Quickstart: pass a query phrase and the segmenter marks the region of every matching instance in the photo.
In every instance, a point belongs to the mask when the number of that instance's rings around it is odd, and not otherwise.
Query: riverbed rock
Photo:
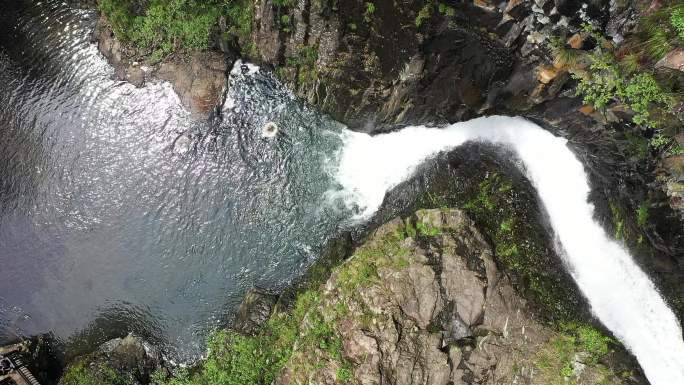
[[[241,333],[246,334],[252,334],[258,330],[268,319],[277,301],[278,297],[258,288],[253,288],[248,291],[238,309],[232,328]]]
[[[68,366],[58,385],[75,385],[96,383],[107,384],[149,384],[153,373],[162,367],[162,358],[160,353],[153,345],[130,333],[127,337],[113,339],[101,345],[97,351],[77,359]]]
[[[320,305],[306,316],[299,333],[305,334],[321,322],[340,336],[339,354],[326,347],[312,348],[310,344],[295,345],[295,351],[276,381],[278,385],[301,384],[336,384],[342,376],[348,381],[363,384],[407,385],[412,384],[506,384],[518,383],[547,385],[557,380],[564,381],[556,372],[539,364],[564,336],[536,321],[525,302],[512,287],[507,276],[498,269],[492,249],[467,216],[458,209],[419,210],[410,218],[393,220],[379,228],[351,258],[333,272],[331,277],[321,290]],[[607,357],[599,363],[593,362],[587,356],[577,355],[585,369],[567,378],[585,384],[598,384],[605,380],[615,384],[646,383],[636,373],[620,378],[609,366]],[[461,338],[449,338],[454,319],[473,332]],[[378,276],[361,278],[355,275],[372,268]]]

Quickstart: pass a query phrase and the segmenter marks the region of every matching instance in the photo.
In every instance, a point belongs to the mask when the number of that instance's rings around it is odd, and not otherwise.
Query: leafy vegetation
[[[643,14],[635,33],[631,35],[616,50],[611,41],[605,38],[591,25],[586,23],[583,34],[592,38],[597,43],[591,53],[567,48],[563,40],[552,42],[551,47],[555,54],[557,62],[567,66],[579,82],[577,92],[584,97],[584,102],[600,110],[614,104],[623,104],[634,112],[632,122],[643,127],[663,130],[664,126],[673,125],[667,121],[672,119],[673,105],[680,100],[684,84],[684,77],[677,73],[655,70],[655,63],[675,48],[684,46],[682,30],[684,23],[684,5],[680,2],[666,0],[656,9],[642,10]]]
[[[439,3],[438,9],[441,14],[448,17],[452,17],[455,16],[455,10],[453,7],[443,3]]]
[[[138,47],[146,50],[151,53],[153,60],[159,60],[177,50],[202,50],[208,48],[210,33],[214,28],[222,11],[222,4],[215,2],[202,2],[194,0],[151,0],[140,14],[134,11],[142,6],[131,0],[101,0],[99,4],[99,8],[109,21],[117,37],[123,41],[131,42]]]
[[[432,1],[427,1],[423,7],[420,10],[417,15],[415,19],[415,24],[417,28],[421,27],[425,21],[429,20],[432,14],[434,7],[434,5]]]
[[[95,367],[87,367],[84,361],[78,361],[67,369],[60,381],[60,385],[132,385],[131,381],[119,375],[118,373],[108,366],[104,364],[99,364]]]
[[[419,234],[426,237],[434,237],[441,234],[442,232],[441,228],[433,226],[434,225],[420,221],[419,220],[416,224],[416,228]]]
[[[435,11],[442,15],[447,17],[451,17],[455,16],[456,12],[455,8],[451,6],[446,4],[433,1],[434,0],[427,0],[423,6],[419,11],[414,21],[416,27],[419,28],[424,24],[424,22],[430,19]]]
[[[609,206],[611,211],[613,224],[614,228],[614,235],[615,239],[620,240],[625,240],[628,236],[627,230],[625,224],[625,215],[622,209],[618,203],[610,199]]]
[[[579,80],[576,91],[583,96],[584,102],[593,106],[598,109],[603,109],[610,103],[615,101],[627,105],[634,113],[632,120],[635,124],[643,125],[649,127],[654,127],[658,125],[658,121],[652,118],[651,110],[653,107],[667,109],[671,103],[671,99],[651,74],[644,72],[634,74],[626,77],[625,70],[615,60],[612,54],[598,51],[589,55],[590,62],[589,71],[579,74],[574,74],[575,79]]]
[[[243,54],[253,55],[256,48],[251,39],[253,13],[251,0],[226,0],[223,13],[226,17],[228,28],[228,34],[238,37],[238,42]]]
[[[610,352],[610,344],[614,341],[609,337],[605,336],[597,330],[587,325],[569,324],[559,326],[562,332],[553,337],[545,347],[538,352],[535,358],[535,363],[543,383],[554,384],[577,384],[577,374],[575,370],[575,362],[591,365],[604,369],[602,372],[603,378],[599,379],[600,383],[614,384],[610,380],[614,375],[598,362]]]
[[[100,10],[107,18],[117,38],[147,52],[153,61],[160,60],[174,52],[204,50],[209,48],[210,35],[217,25],[219,16],[224,15],[228,23],[228,34],[236,36],[244,49],[251,49],[250,38],[252,18],[251,0],[213,0],[209,1],[189,0],[152,0],[144,3],[134,0],[101,0],[98,4]]]
[[[316,66],[316,62],[318,58],[318,46],[314,45],[301,45],[295,54],[286,58],[286,66],[297,70],[297,83],[299,87],[310,85],[316,82],[318,78],[318,72]]]
[[[553,319],[572,320],[576,314],[565,287],[557,281],[558,277],[549,276],[548,266],[552,263],[550,255],[544,248],[540,239],[533,237],[539,232],[531,227],[530,219],[525,218],[525,209],[517,206],[516,202],[520,200],[520,192],[514,188],[513,183],[502,175],[497,173],[488,173],[474,191],[470,193],[463,207],[476,221],[483,232],[492,239],[498,261],[516,277],[516,282],[520,283],[518,289],[527,292],[527,297],[535,301],[544,315]]]
[[[669,155],[684,155],[684,148],[678,144],[675,140],[661,133],[660,133],[653,136],[649,142],[650,146],[656,150],[661,151]]]
[[[281,15],[280,20],[280,26],[283,31],[287,33],[291,31],[291,23],[290,16],[285,14],[286,15]]]
[[[684,5],[680,4],[673,9],[670,16],[670,20],[671,24],[677,32],[680,39],[684,40]]]
[[[287,312],[277,309],[262,329],[255,336],[246,336],[228,331],[218,331],[208,341],[208,356],[202,367],[194,371],[179,370],[168,379],[162,372],[155,375],[153,385],[270,385],[288,361],[297,375],[314,371],[326,360],[334,361],[337,368],[335,379],[338,383],[347,383],[352,377],[352,366],[342,355],[342,342],[337,327],[338,321],[349,313],[347,302],[357,297],[359,288],[370,285],[378,280],[378,269],[387,266],[402,268],[408,265],[406,258],[410,252],[399,244],[410,233],[417,234],[414,227],[399,227],[396,233],[387,234],[357,249],[353,257],[339,267],[337,281],[341,296],[334,304],[325,303],[318,288],[313,288],[299,294],[292,309]],[[308,357],[297,357],[294,351],[295,345],[300,353],[304,351],[320,353],[315,359]]]
[[[301,346],[315,346],[324,350],[337,360],[342,360],[340,339],[334,327],[323,315],[318,308],[321,299],[317,290],[310,290],[299,294],[294,307],[290,312],[275,312],[260,332],[252,337],[228,331],[219,331],[212,335],[208,342],[208,356],[202,367],[198,371],[179,370],[169,379],[162,373],[157,373],[153,380],[153,385],[270,385],[280,371],[291,357],[295,343]],[[309,326],[301,329],[303,323]]]
[[[366,2],[365,4],[364,19],[366,23],[370,23],[372,21],[372,17],[375,12],[376,8],[375,4],[372,2]]]

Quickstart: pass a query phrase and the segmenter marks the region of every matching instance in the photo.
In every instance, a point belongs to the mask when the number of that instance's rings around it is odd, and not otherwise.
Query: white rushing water
[[[557,137],[524,119],[507,117],[487,117],[452,125],[442,129],[421,126],[409,127],[397,132],[375,136],[345,131],[345,142],[336,176],[350,202],[362,209],[361,217],[368,217],[379,208],[387,191],[409,177],[423,160],[438,153],[458,146],[468,141],[480,141],[509,147],[517,153],[549,216],[555,235],[562,245],[565,262],[571,274],[588,300],[594,314],[635,355],[652,385],[671,385],[684,384],[684,343],[679,322],[646,274],[638,267],[625,249],[607,235],[604,229],[593,219],[594,207],[588,200],[589,188],[587,175],[582,164],[568,148],[565,139]]]

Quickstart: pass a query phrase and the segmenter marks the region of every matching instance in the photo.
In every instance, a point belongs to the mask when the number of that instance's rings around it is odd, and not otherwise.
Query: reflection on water
[[[118,328],[130,327],[155,338],[185,356],[199,353],[198,336],[231,314],[246,289],[254,285],[278,289],[300,274],[346,216],[324,204],[332,181],[328,167],[340,148],[339,125],[302,108],[270,75],[238,68],[234,71],[223,118],[210,123],[192,121],[167,83],[151,84],[142,89],[112,79],[113,71],[88,41],[95,15],[87,11],[71,9],[59,2],[27,3],[0,8],[0,137],[0,342],[49,330],[64,340],[77,333],[105,337]],[[277,122],[280,134],[271,139],[262,137],[262,126],[269,121]]]

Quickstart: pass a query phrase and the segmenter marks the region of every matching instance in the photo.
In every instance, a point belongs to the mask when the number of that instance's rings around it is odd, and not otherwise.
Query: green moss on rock
[[[491,237],[499,263],[508,271],[520,278],[521,287],[541,308],[541,313],[553,319],[571,320],[577,317],[576,305],[568,300],[568,288],[549,274],[549,266],[559,264],[543,245],[542,237],[530,222],[525,221],[521,211],[525,210],[520,204],[515,188],[511,180],[499,173],[489,173],[483,178],[474,194],[463,205],[464,209],[475,218],[478,223],[482,224],[485,232]]]
[[[80,360],[69,366],[60,381],[58,385],[132,385],[133,382],[122,376],[109,366],[103,363],[88,365],[85,360]]]

